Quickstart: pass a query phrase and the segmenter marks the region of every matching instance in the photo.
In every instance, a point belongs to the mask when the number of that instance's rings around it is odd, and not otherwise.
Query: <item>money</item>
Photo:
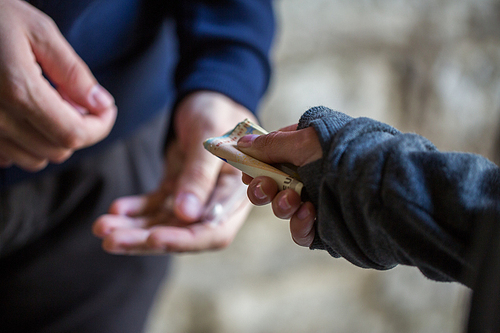
[[[246,135],[251,134],[264,135],[269,133],[265,129],[247,119],[237,125],[234,129],[219,137],[210,138],[204,141],[204,147],[211,153],[250,176],[254,178],[260,176],[267,176],[276,181],[280,190],[291,189],[295,191],[301,196],[303,185],[296,171],[296,167],[289,164],[284,164],[270,165],[259,160],[249,155],[244,153],[237,148],[237,143],[240,138]]]

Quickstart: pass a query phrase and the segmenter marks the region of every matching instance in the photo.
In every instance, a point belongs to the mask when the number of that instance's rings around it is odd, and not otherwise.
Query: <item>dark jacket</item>
[[[318,209],[317,232],[312,248],[324,249],[334,256],[341,256],[361,267],[380,269],[388,269],[398,264],[416,266],[429,278],[441,281],[458,281],[470,286],[467,280],[475,268],[469,253],[477,228],[500,218],[500,168],[485,158],[476,154],[438,151],[434,145],[423,137],[415,134],[402,133],[390,126],[368,118],[352,118],[344,114],[324,108],[312,108],[302,118],[298,127],[314,126],[319,136],[325,158],[302,167],[299,171],[311,199]]]
[[[476,154],[438,151],[430,141],[419,135],[403,133],[390,126],[368,118],[352,118],[324,107],[316,107],[307,111],[300,120],[298,129],[314,126],[321,143],[323,158],[298,169],[309,198],[317,209],[316,235],[311,248],[327,250],[334,257],[343,257],[357,266],[382,270],[391,268],[399,264],[415,266],[427,277],[440,281],[458,281],[474,290],[468,332],[498,332],[500,328],[500,223],[500,168],[485,158]]]

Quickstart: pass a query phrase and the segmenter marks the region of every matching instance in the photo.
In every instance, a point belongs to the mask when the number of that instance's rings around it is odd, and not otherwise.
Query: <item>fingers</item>
[[[106,214],[98,218],[95,222],[92,227],[92,231],[94,235],[101,238],[105,238],[109,235],[118,230],[124,230],[137,229],[144,228],[148,226],[150,222],[147,218],[143,217],[132,217],[121,215]]]
[[[93,144],[106,137],[114,123],[116,115],[116,108],[113,97],[104,88],[100,86],[88,67],[73,49],[62,35],[52,20],[46,16],[40,14],[29,26],[27,33],[29,50],[19,50],[19,52],[32,51],[36,61],[26,61],[27,75],[24,81],[20,81],[21,89],[27,89],[19,98],[18,104],[24,105],[26,117],[29,122],[55,144],[72,149],[79,149]],[[39,74],[38,65],[57,88],[57,91]],[[74,106],[78,106],[89,112],[85,116]]]
[[[107,91],[97,84],[97,81],[84,61],[80,58],[62,35],[54,22],[48,16],[40,15],[34,20],[29,23],[28,36],[31,48],[35,57],[36,61],[41,67],[45,75],[47,75],[56,86],[73,101],[87,109],[93,113],[96,113],[110,107],[114,104],[114,99]]]
[[[105,251],[114,254],[155,254],[156,251],[148,247],[147,240],[150,235],[150,231],[146,229],[136,228],[125,228],[123,229],[117,229],[109,235],[103,238],[102,247]]]
[[[48,161],[56,163],[60,163],[66,160],[72,155],[72,151],[63,147],[55,146],[50,142],[28,123],[19,121],[15,118],[11,117],[0,111],[0,139],[5,154],[7,154],[7,145],[17,147],[9,153],[10,158],[15,161],[19,166],[24,167],[22,160],[18,161],[19,155],[28,155],[32,159]]]
[[[38,157],[26,151],[9,140],[4,139],[0,138],[0,145],[2,148],[1,154],[1,158],[4,162],[5,167],[9,166],[14,163],[21,168],[30,171],[34,172],[45,168],[48,163],[48,160],[44,158]]]
[[[276,217],[283,219],[290,219],[290,229],[292,238],[297,245],[309,247],[312,244],[315,233],[314,225],[316,217],[314,205],[310,202],[301,202],[300,196],[294,191],[290,189],[279,192],[276,183],[270,177],[257,177],[251,180],[248,187],[247,194],[251,202],[256,205],[263,205],[271,203],[273,212]]]
[[[262,176],[254,179],[248,184],[247,195],[252,203],[258,206],[269,204],[278,192],[278,186],[274,180],[268,177]]]
[[[223,162],[204,149],[202,142],[208,138],[221,135],[235,124],[246,118],[252,118],[252,114],[246,109],[220,93],[201,91],[187,96],[179,105],[176,111],[174,121],[176,136],[176,141],[184,155],[184,162],[180,174],[176,177],[175,206],[174,211],[179,218],[193,223],[200,218],[204,207],[213,191],[221,170]]]
[[[92,230],[95,235],[102,238],[110,234],[114,231],[120,229],[147,228],[159,223],[169,217],[172,217],[171,208],[168,204],[164,194],[159,191],[145,195],[121,197],[115,200],[110,206],[108,214],[103,215],[96,220],[93,225]]]
[[[298,193],[291,189],[284,190],[279,192],[278,187],[275,181],[269,177],[261,176],[262,177],[257,177],[250,182],[247,191],[247,195],[252,203],[259,206],[271,203],[273,211],[276,217],[284,219],[289,219],[299,208],[301,204],[301,198]]]
[[[274,198],[271,204],[274,213],[278,218],[285,219],[290,219],[294,213],[298,210],[301,204],[301,198],[294,190],[288,189],[278,193]]]
[[[193,148],[188,154],[184,168],[178,178],[177,184],[178,188],[175,197],[175,205],[174,212],[179,218],[190,222],[194,222],[200,218],[203,210],[204,205],[207,201],[214,187],[222,164],[218,159],[214,159],[200,144],[201,149],[197,148]]]
[[[186,227],[166,226],[161,225],[151,228],[144,228],[134,227],[132,222],[127,228],[126,224],[122,222],[123,227],[117,228],[106,234],[103,238],[102,246],[105,251],[115,254],[157,254],[191,252],[197,252],[207,250],[213,250],[225,248],[230,244],[234,237],[235,231],[230,224],[222,224],[215,227],[209,224],[199,223],[193,224]],[[95,234],[99,236],[99,230],[94,230]]]
[[[242,181],[245,185],[249,185],[250,183],[254,178],[244,173],[242,173]]]
[[[0,137],[6,142],[10,142],[10,147],[18,147],[18,150],[8,149],[6,145],[0,147],[3,156],[22,168],[30,170],[39,169],[39,164],[27,163],[26,159],[20,158],[29,154],[32,160],[40,160],[61,163],[70,157],[75,150],[91,145],[101,140],[108,135],[114,123],[116,116],[116,107],[106,110],[97,116],[91,114],[83,116],[79,113],[59,96],[56,91],[45,82],[36,85],[26,82],[23,86],[32,90],[25,95],[33,97],[33,100],[19,100],[18,97],[24,98],[25,96],[6,95],[0,94],[2,101],[0,105]]]
[[[297,166],[301,166],[314,161],[322,157],[322,152],[317,135],[313,127],[309,127],[304,129],[296,131],[290,131],[292,130],[272,132],[266,135],[248,135],[241,138],[237,144],[238,148],[245,153],[259,160],[269,163],[291,163]]]
[[[147,216],[152,214],[162,209],[170,209],[167,204],[164,194],[160,192],[153,192],[147,195],[133,196],[128,196],[119,198],[115,200],[111,205],[109,209],[109,214],[131,216],[131,217],[140,216]]]
[[[216,225],[208,223],[199,223],[191,224],[185,228],[165,227],[154,228],[147,242],[149,247],[156,250],[162,249],[166,252],[194,252],[208,250],[215,250],[227,247],[233,240],[249,212],[251,206],[247,204],[239,209],[231,218],[232,219]]]
[[[177,219],[173,215],[166,212],[164,208],[159,204],[148,203],[149,200],[158,201],[153,195],[141,197],[127,197],[116,201],[110,210],[111,214],[101,216],[94,224],[92,230],[95,235],[103,239],[102,246],[105,251],[115,254],[157,254],[177,252],[193,252],[225,248],[231,243],[246,217],[251,206],[248,202],[234,203],[237,209],[232,211],[231,216],[226,216],[215,224],[210,221],[204,221],[188,224]],[[152,208],[156,205],[156,210],[152,209],[145,215],[134,216],[139,212],[146,212],[148,207]],[[226,194],[228,188],[221,192]]]
[[[246,198],[243,186],[240,181],[240,172],[219,160],[206,151],[202,144],[206,138],[221,135],[235,124],[246,118],[253,118],[250,112],[227,97],[218,93],[201,91],[187,96],[178,106],[174,119],[175,136],[169,143],[166,154],[167,165],[165,177],[158,191],[165,198],[172,196],[175,200],[167,206],[172,210],[167,215],[158,204],[151,204],[140,202],[130,198],[117,201],[110,209],[110,214],[123,214],[114,219],[105,216],[95,222],[94,233],[103,239],[103,248],[112,253],[144,254],[175,252],[191,252],[222,248],[231,243],[244,221],[251,207],[250,203]],[[236,190],[235,185],[242,188],[241,194]]]
[[[101,108],[98,112],[96,108],[85,108],[90,113],[84,114],[69,103],[41,76],[25,77],[21,83],[21,88],[26,90],[20,95],[9,96],[11,108],[7,110],[16,121],[27,121],[33,128],[44,136],[47,140],[55,145],[74,150],[92,145],[100,141],[108,135],[116,119],[116,108],[114,101],[105,108]],[[95,91],[102,91],[101,86],[94,86],[84,93],[92,96],[100,94]],[[11,113],[16,109],[20,112],[20,116],[16,117]],[[96,97],[88,97],[93,100]]]
[[[0,156],[4,165],[15,164],[24,169],[34,171],[44,167],[48,162],[61,163],[72,155],[73,151],[94,144],[107,136],[113,125],[116,117],[116,107],[112,96],[99,85],[87,66],[66,41],[52,20],[46,15],[27,3],[20,1],[0,2],[0,138],[5,145],[0,146]]]
[[[315,236],[315,227],[314,229],[315,217],[316,215],[314,205],[310,202],[304,202],[300,207],[292,216],[290,220],[290,229],[292,238],[297,245],[308,247],[312,244]]]

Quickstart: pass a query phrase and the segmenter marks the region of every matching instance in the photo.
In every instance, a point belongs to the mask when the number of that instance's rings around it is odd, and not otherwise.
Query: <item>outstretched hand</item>
[[[12,0],[0,0],[0,168],[15,165],[29,171],[36,171],[44,168],[49,162],[60,163],[69,158],[74,151],[91,145],[106,137],[114,124],[116,113],[116,108],[113,97],[99,85],[87,66],[64,38],[53,21],[46,15],[24,1]]]
[[[110,253],[121,254],[160,254],[172,252],[192,252],[223,248],[230,244],[245,220],[251,206],[245,195],[245,186],[241,182],[241,172],[218,159],[205,150],[202,143],[207,138],[221,135],[246,118],[255,119],[250,111],[223,95],[214,92],[200,91],[187,96],[179,105],[175,113],[174,122],[175,138],[168,146],[166,154],[166,168],[164,179],[155,192],[146,195],[120,198],[113,203],[108,214],[102,216],[94,223],[93,230],[94,234],[102,239],[103,248]]]
[[[278,163],[291,163],[299,167],[322,158],[322,151],[315,129],[311,127],[296,131],[296,125],[292,125],[275,132],[260,136],[256,135],[248,135],[241,138],[238,143],[238,148],[245,153],[269,164]],[[247,195],[251,202],[257,205],[263,205],[271,203],[274,214],[279,218],[290,219],[290,227],[292,238],[300,246],[311,246],[315,233],[314,224],[316,213],[314,206],[311,202],[302,202],[300,196],[294,191],[290,189],[279,192],[276,182],[268,177],[256,177],[255,179],[243,173],[243,182],[248,185]]]

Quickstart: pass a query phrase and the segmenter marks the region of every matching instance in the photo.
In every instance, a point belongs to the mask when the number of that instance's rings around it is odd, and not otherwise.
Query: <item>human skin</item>
[[[98,84],[88,67],[64,38],[51,18],[24,1],[14,0],[0,0],[0,167],[16,166],[29,171],[39,171],[49,163],[60,163],[66,160],[77,150],[94,144],[106,137],[113,126],[116,116],[116,108],[113,97]],[[175,113],[175,140],[168,145],[164,180],[156,192],[135,197],[119,198],[111,205],[109,212],[94,223],[94,233],[103,239],[103,248],[112,253],[162,253],[206,250],[228,246],[244,221],[250,208],[250,203],[246,200],[236,212],[216,226],[204,223],[201,218],[204,206],[211,194],[219,189],[241,185],[239,172],[223,163],[204,150],[201,142],[208,137],[220,135],[236,123],[246,118],[254,119],[250,111],[222,95],[214,92],[200,91],[187,96],[179,105]],[[164,210],[165,199],[170,196],[174,198],[172,210]]]
[[[193,252],[224,248],[230,244],[245,220],[251,207],[250,202],[244,197],[236,204],[240,207],[219,223],[214,225],[204,220],[203,214],[206,203],[215,191],[238,191],[238,187],[244,187],[240,180],[241,172],[218,159],[205,150],[202,143],[208,137],[220,136],[237,123],[247,118],[257,121],[251,112],[229,98],[219,93],[206,91],[199,91],[189,95],[178,105],[174,119],[175,139],[167,146],[164,178],[156,191],[143,195],[119,198],[111,206],[108,214],[101,216],[93,225],[93,233],[102,239],[102,246],[108,252],[118,254],[159,254],[177,252]],[[171,208],[165,205],[169,197],[173,198]]]
[[[113,97],[98,83],[87,66],[64,38],[52,20],[46,15],[24,1],[12,0],[0,0],[0,167],[16,166],[29,171],[37,171],[43,169],[49,162],[60,163],[66,160],[77,150],[94,144],[106,137],[114,124],[116,116],[116,108]],[[53,87],[43,74],[52,81]]]
[[[292,125],[263,136],[249,135],[243,137],[238,141],[237,145],[240,150],[266,163],[290,163],[300,167],[322,158],[322,150],[316,133],[313,127],[310,127],[295,131],[296,125]],[[262,176],[254,179],[243,173],[243,182],[248,185],[247,196],[254,205],[265,205],[271,203],[274,214],[279,218],[290,219],[290,229],[292,238],[298,245],[308,247],[312,244],[315,234],[314,223],[316,215],[315,208],[311,202],[302,202],[300,196],[294,191],[290,189],[278,192],[278,187],[275,181],[268,177]]]

